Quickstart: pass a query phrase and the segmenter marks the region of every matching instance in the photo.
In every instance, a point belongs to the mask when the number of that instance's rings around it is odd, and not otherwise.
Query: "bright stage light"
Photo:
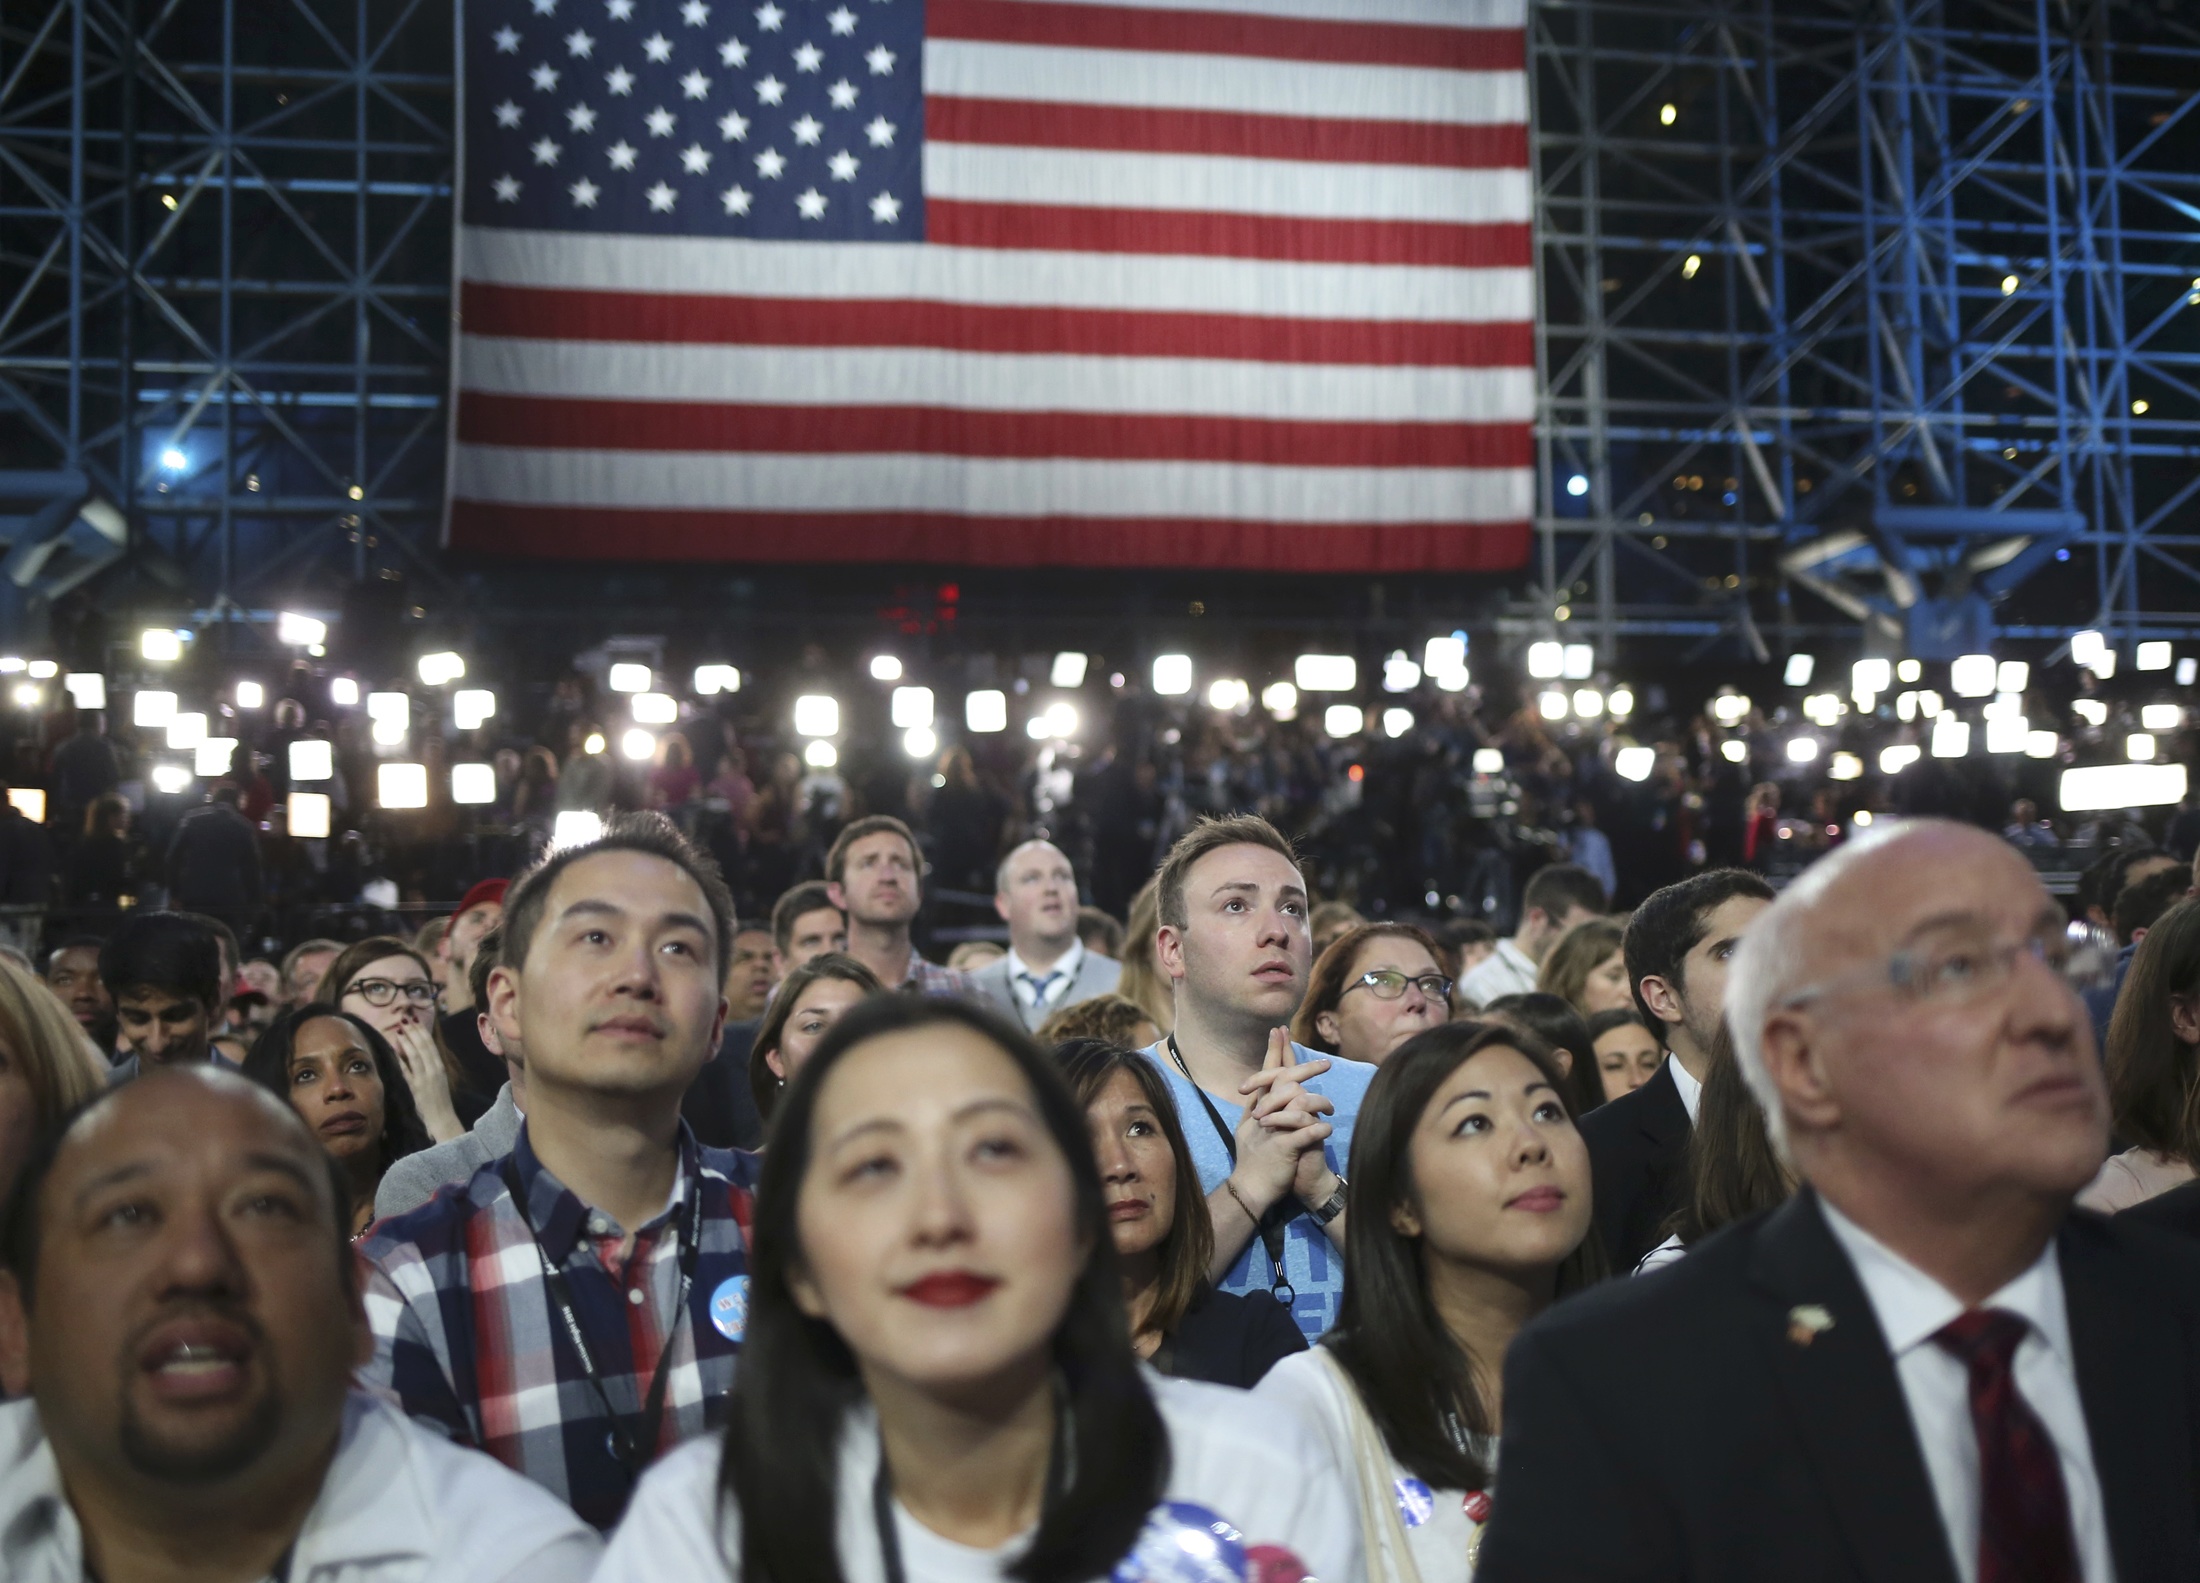
[[[2105,724],[2108,717],[2108,707],[2100,700],[2089,698],[2079,698],[2074,700],[2071,706],[2073,713],[2088,725],[2097,728]]]
[[[33,823],[44,823],[46,816],[46,793],[43,789],[32,787],[10,787],[7,792],[7,803]]]
[[[1783,678],[1785,685],[1796,687],[1806,686],[1811,682],[1815,668],[1815,657],[1807,653],[1790,654],[1786,662]]]
[[[1882,773],[1891,775],[1900,773],[1921,758],[1921,750],[1916,743],[1899,743],[1883,748],[1879,756],[1879,766]]]
[[[839,707],[836,699],[826,695],[800,695],[795,702],[793,712],[793,723],[796,733],[804,737],[823,738],[835,736],[840,731]]]
[[[461,731],[477,730],[494,716],[496,711],[495,693],[484,689],[461,689],[452,695],[454,722]]]
[[[920,686],[902,686],[894,689],[890,701],[890,722],[897,728],[913,729],[932,727],[935,719],[935,701],[932,689]]]
[[[177,631],[169,629],[149,628],[141,633],[140,643],[141,657],[151,663],[170,663],[180,659],[182,650],[181,636]]]
[[[1423,669],[1400,649],[1390,654],[1385,660],[1382,685],[1385,691],[1393,693],[1410,692],[1421,684]]]
[[[2153,761],[2157,756],[2157,744],[2155,736],[2148,733],[2133,733],[2126,737],[2126,755],[2128,760],[2135,762]]]
[[[1003,691],[988,689],[971,692],[966,696],[965,708],[966,728],[973,733],[997,733],[1005,730],[1007,725],[1007,697]]]
[[[396,810],[420,809],[426,807],[428,799],[428,779],[425,764],[406,762],[389,762],[378,765],[378,800],[382,808]]]
[[[2141,707],[2141,724],[2148,732],[2167,732],[2177,730],[2182,723],[2183,709],[2174,704],[2152,704]]]
[[[1163,654],[1155,657],[1152,666],[1152,688],[1156,694],[1166,696],[1181,696],[1191,692],[1193,684],[1193,666],[1190,656],[1182,654]]]
[[[1365,728],[1364,712],[1359,705],[1351,704],[1331,704],[1325,709],[1323,719],[1325,733],[1332,738],[1339,739],[1349,738],[1361,734]]]
[[[2020,715],[1996,717],[1987,720],[1984,734],[1986,751],[1990,754],[2019,754],[2025,752],[2030,734],[2028,719]]]
[[[1297,657],[1294,668],[1295,681],[1300,692],[1344,692],[1353,690],[1357,686],[1356,663],[1350,655],[1303,654]]]
[[[630,708],[633,719],[641,725],[668,725],[678,720],[678,703],[670,694],[658,692],[645,692],[632,695]]]
[[[740,673],[734,666],[723,664],[706,664],[695,668],[693,676],[693,689],[700,697],[740,691]]]
[[[900,680],[903,674],[902,661],[896,656],[889,654],[880,654],[870,661],[869,671],[874,680],[889,682]]]
[[[327,623],[318,619],[292,612],[278,613],[276,633],[278,642],[289,646],[309,648],[325,644],[328,631]]]
[[[1063,651],[1054,655],[1050,671],[1050,683],[1055,687],[1065,689],[1076,689],[1084,684],[1090,657],[1083,652]]]
[[[1960,758],[1968,755],[1970,748],[1970,724],[1951,714],[1943,714],[1936,720],[1931,737],[1931,752],[1935,758]]]
[[[1563,691],[1553,689],[1542,692],[1538,698],[1538,709],[1543,719],[1557,721],[1566,718],[1569,708],[1567,696]]]
[[[265,696],[262,684],[252,680],[243,680],[236,684],[234,690],[234,701],[239,709],[256,710],[264,706]]]
[[[2027,689],[2029,681],[2029,664],[2023,661],[2002,661],[1996,669],[1995,691],[2021,694]]]
[[[1475,749],[1471,761],[1471,767],[1475,773],[1483,775],[1496,775],[1504,773],[1506,766],[1503,750],[1493,747]]]
[[[1251,697],[1250,683],[1241,678],[1219,678],[1211,683],[1206,697],[1210,707],[1221,712],[1230,712],[1249,705]]]
[[[1412,730],[1415,722],[1413,713],[1409,708],[1393,707],[1383,711],[1382,724],[1385,735],[1393,739],[1401,737]]]
[[[612,692],[637,693],[650,690],[652,683],[652,672],[648,665],[631,662],[613,663],[608,669],[607,686]]]
[[[906,731],[903,738],[903,747],[906,754],[914,759],[929,760],[938,750],[938,739],[934,730],[928,726],[913,726]]]
[[[837,766],[838,759],[837,750],[830,741],[819,739],[810,742],[804,752],[804,762],[814,769],[828,770]]]
[[[1607,709],[1614,719],[1625,719],[1633,713],[1635,698],[1631,688],[1620,687],[1614,689],[1607,698]]]
[[[586,810],[558,812],[554,820],[551,843],[554,850],[589,844],[599,839],[603,832],[603,821],[598,813]]]
[[[420,656],[417,662],[417,672],[424,685],[441,686],[465,676],[466,668],[463,658],[454,652],[444,651]]]
[[[630,728],[621,735],[620,746],[622,755],[630,761],[641,762],[651,759],[655,753],[658,739],[652,732],[638,728]]]
[[[2176,804],[2184,799],[2187,787],[2186,765],[2174,762],[2161,764],[2132,763],[2065,769],[2060,781],[2060,805],[2067,812],[2115,810]]]
[[[1816,738],[1805,736],[1798,736],[1789,740],[1786,751],[1789,762],[1800,763],[1814,762],[1818,757],[1820,745]]]
[[[290,779],[294,781],[324,781],[334,778],[333,746],[327,740],[301,739],[292,742],[288,749],[288,767]]]
[[[288,835],[296,839],[325,839],[330,835],[332,826],[332,799],[327,793],[292,791],[289,796],[286,808],[286,827]]]
[[[1852,664],[1851,694],[1879,694],[1890,690],[1893,680],[1891,664],[1884,658],[1866,658]]]
[[[482,805],[494,803],[496,795],[496,781],[494,767],[488,763],[467,762],[452,764],[450,772],[451,796],[454,803],[464,805]]]
[[[1533,679],[1557,679],[1564,672],[1564,646],[1554,641],[1547,641],[1529,644],[1526,659],[1527,674]]]
[[[1262,707],[1280,722],[1295,718],[1299,702],[1299,695],[1296,686],[1290,682],[1280,681],[1267,686],[1261,693]]]
[[[167,746],[172,749],[181,750],[194,749],[207,738],[207,715],[198,712],[176,714],[168,723],[166,735]]]
[[[1837,751],[1829,757],[1827,772],[1828,778],[1835,781],[1853,781],[1861,778],[1864,772],[1863,758],[1853,752]]]
[[[2048,759],[2057,756],[2060,746],[2058,734],[2048,729],[2028,730],[2025,749],[2027,756],[2037,759]]]
[[[2139,643],[2135,650],[2135,669],[2142,671],[2159,671],[2171,669],[2173,657],[2172,644],[2167,641],[2154,640]]]
[[[192,771],[179,764],[165,763],[154,766],[150,775],[156,790],[166,795],[176,795],[190,787],[193,781]]]
[[[1966,654],[1956,658],[1950,665],[1950,689],[1957,697],[1985,697],[1995,690],[1997,665],[1991,654]]]
[[[1568,644],[1563,646],[1562,657],[1562,674],[1565,679],[1584,680],[1593,675],[1595,668],[1595,650],[1591,644]]]
[[[1648,746],[1634,745],[1621,748],[1614,754],[1614,771],[1622,778],[1632,782],[1645,782],[1654,769],[1656,756],[1655,749]]]
[[[210,737],[198,744],[195,753],[195,768],[198,775],[207,778],[219,777],[231,773],[238,739],[225,737]]]
[[[361,696],[358,681],[349,677],[336,677],[330,683],[330,694],[332,703],[346,707],[355,707],[359,704]]]
[[[1749,756],[1749,747],[1743,739],[1731,738],[1720,742],[1720,755],[1729,762],[1739,764],[1746,762]]]

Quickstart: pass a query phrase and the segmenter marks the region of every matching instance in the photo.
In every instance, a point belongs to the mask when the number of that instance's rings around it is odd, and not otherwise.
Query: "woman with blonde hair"
[[[1160,969],[1155,953],[1159,925],[1157,876],[1146,883],[1133,898],[1128,911],[1123,950],[1122,975],[1116,992],[1143,1008],[1159,1030],[1160,1037],[1166,1037],[1174,1028],[1173,990]]]
[[[0,1202],[4,1202],[37,1137],[103,1090],[106,1083],[105,1064],[71,1014],[41,981],[10,959],[0,959]]]

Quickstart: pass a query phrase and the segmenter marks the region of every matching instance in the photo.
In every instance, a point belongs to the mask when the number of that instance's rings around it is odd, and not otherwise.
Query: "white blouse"
[[[1467,1490],[1432,1490],[1383,1448],[1383,1466],[1377,1471],[1388,1487],[1399,1521],[1372,1524],[1375,1531],[1361,1536],[1372,1580],[1413,1576],[1391,1551],[1402,1528],[1407,1556],[1422,1583],[1464,1583],[1472,1576],[1470,1553],[1482,1524],[1466,1514]],[[1331,1458],[1347,1470],[1355,1468],[1354,1415],[1363,1411],[1347,1379],[1326,1359],[1323,1347],[1283,1358],[1255,1387],[1255,1396],[1288,1410],[1319,1437]],[[1495,1441],[1483,1449],[1484,1461],[1494,1463]]]
[[[1297,1420],[1240,1390],[1164,1377],[1144,1370],[1168,1432],[1172,1467],[1164,1499],[1203,1507],[1239,1530],[1246,1542],[1290,1549],[1320,1583],[1364,1583],[1356,1519],[1345,1471]],[[645,1475],[592,1583],[731,1583],[737,1572],[740,1515],[718,1497],[723,1440],[716,1435],[693,1441],[664,1457]],[[841,1439],[835,1528],[845,1583],[886,1583],[870,1500],[880,1455],[875,1416],[866,1408],[852,1416]],[[993,1550],[954,1543],[924,1528],[896,1501],[893,1515],[907,1583],[1001,1583],[1027,1539],[1021,1537]]]

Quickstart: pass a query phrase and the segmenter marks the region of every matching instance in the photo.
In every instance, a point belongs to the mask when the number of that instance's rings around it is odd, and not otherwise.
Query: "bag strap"
[[[1317,1345],[1313,1350],[1330,1373],[1332,1382],[1342,1394],[1352,1445],[1369,1583],[1423,1583],[1397,1505],[1389,1452],[1363,1402],[1354,1381],[1329,1348]]]

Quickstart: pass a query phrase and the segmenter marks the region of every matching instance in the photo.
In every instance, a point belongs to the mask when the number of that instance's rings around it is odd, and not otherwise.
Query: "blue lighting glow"
[[[166,470],[172,472],[182,472],[190,465],[186,453],[179,448],[171,446],[163,449],[160,455],[160,464]]]
[[[1566,490],[1569,495],[1577,498],[1588,494],[1590,482],[1587,476],[1578,473],[1569,477],[1566,483]]]

